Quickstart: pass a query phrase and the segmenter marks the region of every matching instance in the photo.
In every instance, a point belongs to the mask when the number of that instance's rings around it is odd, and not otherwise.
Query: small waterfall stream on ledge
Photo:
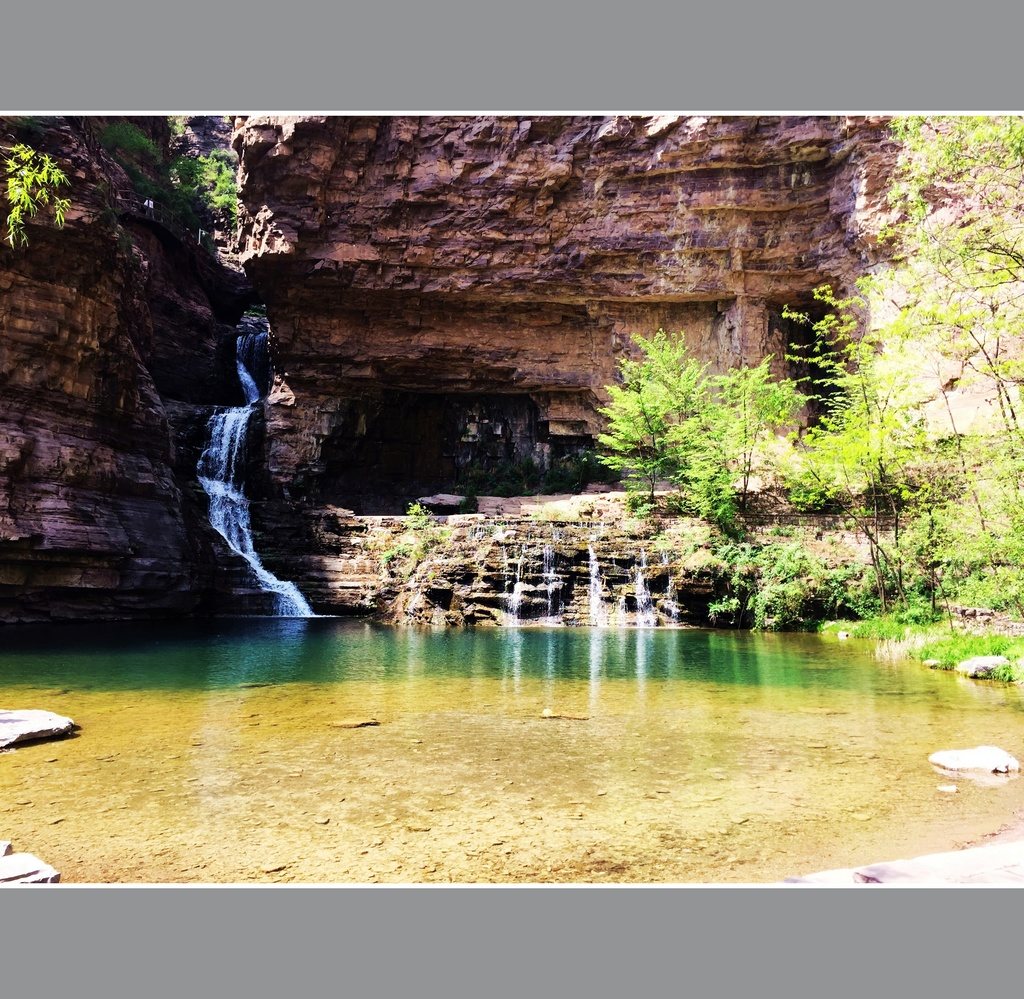
[[[608,627],[608,614],[602,599],[602,583],[600,573],[600,566],[592,543],[588,546],[589,558],[589,622],[592,627]]]
[[[552,544],[546,544],[543,549],[543,567],[542,574],[547,594],[547,620],[555,622],[559,621],[561,612],[561,592],[563,585],[562,581],[555,567],[556,563],[556,557],[555,550]],[[559,597],[556,601],[556,591]]]
[[[643,551],[636,569],[635,578],[635,583],[637,614],[637,627],[656,627],[658,622],[651,595],[645,581],[644,571],[647,567],[646,551]]]
[[[247,405],[219,410],[208,420],[209,442],[200,459],[197,470],[199,481],[210,500],[209,516],[211,524],[225,540],[230,548],[248,563],[261,589],[274,594],[276,615],[283,617],[316,617],[307,601],[293,583],[279,579],[264,567],[254,547],[248,500],[244,493],[243,468],[239,466],[240,454],[244,462],[245,445],[250,420],[261,393],[256,381],[259,364],[265,364],[268,348],[268,333],[246,333],[239,337],[236,346],[236,367]]]
[[[504,599],[506,612],[509,626],[516,626],[520,624],[520,613],[525,585],[522,579],[525,554],[525,548],[522,548],[515,564],[515,572],[514,583],[511,578],[510,569],[511,562],[503,548],[503,554],[505,567],[506,591]]]

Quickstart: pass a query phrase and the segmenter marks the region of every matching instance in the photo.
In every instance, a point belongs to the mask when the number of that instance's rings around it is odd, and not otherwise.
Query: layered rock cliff
[[[33,122],[26,136],[19,121],[1,121],[6,144],[22,138],[55,158],[70,180],[71,209],[61,230],[41,214],[27,226],[28,246],[0,248],[0,621],[186,613],[215,603],[213,592],[238,581],[238,567],[220,558],[196,493],[194,467],[178,466],[168,414],[172,399],[185,408],[229,402],[232,325],[245,300],[241,290],[170,230],[120,211],[113,192],[130,186],[126,176],[98,145],[96,122],[58,118]]]
[[[807,307],[813,287],[825,281],[845,289],[874,262],[892,149],[884,120],[840,117],[746,118],[437,117],[254,117],[238,120],[234,142],[241,159],[241,256],[248,273],[267,302],[281,375],[267,410],[269,467],[279,495],[314,504],[337,503],[366,512],[395,512],[420,491],[444,488],[471,470],[529,458],[544,467],[590,444],[601,426],[597,410],[635,331],[683,330],[697,355],[719,368],[783,354],[789,337],[782,306]]]
[[[789,336],[781,308],[807,306],[812,288],[826,279],[842,289],[873,263],[891,149],[882,120],[834,118],[301,118],[239,118],[233,140],[241,159],[241,257],[270,316],[277,381],[249,434],[247,460],[257,547],[271,571],[296,582],[318,611],[486,620],[506,611],[504,548],[491,546],[480,581],[469,580],[453,555],[450,586],[405,590],[373,544],[374,525],[349,513],[396,513],[417,496],[527,458],[543,467],[592,444],[603,394],[634,332],[683,329],[697,354],[719,368],[781,352]],[[33,125],[33,144],[54,156],[72,179],[72,209],[64,230],[33,223],[24,250],[0,249],[0,620],[193,613],[263,607],[250,577],[210,527],[195,470],[212,406],[242,403],[233,365],[235,326],[247,292],[174,230],[119,208],[112,194],[131,182],[98,145],[95,122],[55,118]],[[589,600],[589,552],[582,533],[559,552],[577,620]],[[627,566],[626,542],[598,555]],[[546,587],[541,577],[522,584],[541,602]],[[190,142],[217,138],[201,125],[184,136]],[[426,602],[409,609],[408,592],[426,592]],[[152,137],[167,143],[166,122],[156,121]],[[707,600],[705,581],[695,580],[696,601]],[[669,573],[654,569],[667,594]]]

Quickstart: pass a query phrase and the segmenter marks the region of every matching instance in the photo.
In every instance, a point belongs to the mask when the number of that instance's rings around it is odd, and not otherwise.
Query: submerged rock
[[[23,710],[0,710],[0,749],[15,743],[55,737],[65,735],[76,727],[74,720],[49,711],[34,709]]]
[[[939,751],[929,756],[929,762],[936,766],[949,771],[977,771],[987,773],[1006,773],[1019,771],[1020,767],[1018,760],[1005,751],[993,746],[980,746],[972,749]]]

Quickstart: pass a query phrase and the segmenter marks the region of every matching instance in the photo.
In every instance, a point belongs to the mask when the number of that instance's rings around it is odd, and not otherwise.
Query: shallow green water
[[[994,830],[1024,804],[1024,781],[1008,780],[986,788],[959,780],[960,794],[944,795],[926,757],[935,750],[993,743],[1019,755],[1024,748],[1024,711],[1019,688],[968,681],[909,662],[878,662],[872,645],[813,636],[678,630],[535,629],[425,632],[330,620],[236,619],[207,624],[70,626],[0,629],[0,707],[43,707],[73,716],[82,728],[74,739],[31,745],[0,755],[0,836],[49,860],[70,880],[531,881],[769,881],[793,874],[941,849]],[[335,724],[371,719],[382,724],[353,730]]]

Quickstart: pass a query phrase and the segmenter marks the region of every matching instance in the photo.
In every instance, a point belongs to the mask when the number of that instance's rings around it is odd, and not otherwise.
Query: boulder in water
[[[939,751],[929,756],[929,762],[945,770],[958,772],[975,771],[986,773],[1007,773],[1020,771],[1019,761],[1008,753],[994,746],[980,746],[972,749]]]
[[[66,735],[76,727],[72,719],[48,711],[36,709],[0,710],[0,749],[16,743],[38,740]]]

